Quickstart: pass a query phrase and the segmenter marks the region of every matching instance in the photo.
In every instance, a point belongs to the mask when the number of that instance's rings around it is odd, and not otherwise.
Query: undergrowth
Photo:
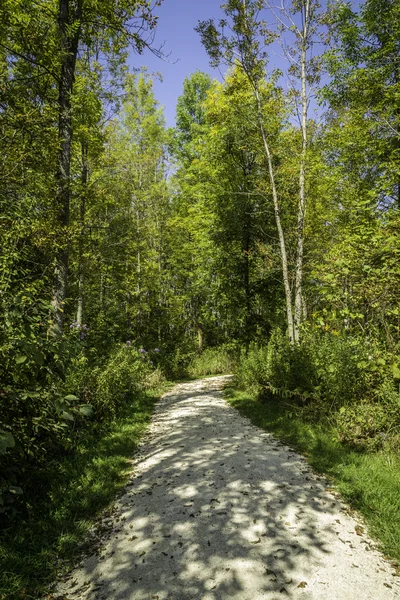
[[[260,398],[274,395],[291,404],[291,411],[305,421],[316,423],[323,422],[335,427],[340,440],[359,449],[374,451],[390,446],[400,452],[400,395],[399,391],[400,371],[399,367],[400,359],[398,351],[389,351],[376,340],[367,340],[354,336],[315,332],[305,332],[302,342],[292,346],[285,335],[278,328],[273,333],[268,343],[264,346],[251,345],[249,349],[241,353],[236,371],[238,386],[258,394]]]
[[[236,352],[234,347],[225,345],[213,348],[207,348],[200,354],[194,357],[190,363],[188,369],[188,375],[195,378],[215,374],[232,374],[236,365]]]
[[[228,402],[242,414],[250,419],[252,423],[274,434],[305,455],[310,463],[317,471],[330,477],[345,500],[362,514],[371,534],[379,542],[383,552],[400,564],[400,455],[386,448],[378,452],[367,452],[352,448],[339,440],[338,431],[327,423],[322,425],[305,421],[280,398],[259,399],[256,392],[242,391],[228,387],[225,392]]]
[[[32,475],[24,494],[29,500],[18,521],[10,524],[9,528],[3,529],[0,547],[0,600],[28,600],[38,598],[55,578],[56,572],[64,563],[76,559],[81,551],[89,530],[95,519],[113,500],[128,478],[131,466],[131,459],[138,442],[148,425],[156,399],[155,393],[143,391],[132,396],[114,420],[86,431],[77,441],[73,453],[58,459],[54,458],[48,465]]]

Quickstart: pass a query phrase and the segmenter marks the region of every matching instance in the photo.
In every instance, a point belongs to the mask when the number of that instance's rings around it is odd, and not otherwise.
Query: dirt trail
[[[178,385],[158,402],[150,431],[142,444],[131,481],[118,501],[114,515],[103,523],[111,528],[99,554],[87,558],[57,589],[62,598],[100,600],[275,600],[285,598],[316,600],[387,600],[400,597],[400,580],[365,535],[358,535],[360,526],[326,487],[324,480],[313,473],[302,458],[270,435],[253,426],[223,400],[220,390],[228,378],[216,377]]]

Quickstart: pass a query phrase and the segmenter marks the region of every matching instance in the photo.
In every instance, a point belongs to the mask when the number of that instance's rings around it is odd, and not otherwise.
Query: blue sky
[[[194,30],[200,20],[212,18],[221,18],[223,13],[220,7],[222,0],[163,0],[161,7],[157,8],[156,13],[159,17],[155,46],[164,45],[164,52],[170,56],[167,62],[156,57],[149,51],[145,51],[143,55],[132,54],[129,63],[131,67],[138,68],[146,66],[150,73],[160,72],[164,82],[156,81],[154,86],[156,98],[165,109],[165,114],[168,126],[175,126],[175,112],[177,99],[182,93],[184,79],[198,69],[211,74],[215,78],[222,80],[222,74],[217,70],[211,69],[208,57],[200,41],[200,37]],[[286,69],[287,65],[286,61],[281,56],[282,50],[275,44],[271,47],[270,66]],[[353,0],[352,5],[358,8],[359,0]],[[326,4],[326,0],[321,0],[322,7]],[[315,103],[311,106],[315,111]]]
[[[132,55],[129,62],[131,66],[138,68],[147,65],[149,72],[161,72],[163,79],[163,83],[155,82],[155,93],[157,100],[164,106],[168,126],[173,126],[175,122],[175,110],[177,98],[182,94],[184,78],[199,69],[209,73],[214,77],[221,79],[218,71],[211,69],[207,55],[201,44],[199,36],[194,30],[200,20],[223,16],[220,7],[222,0],[165,0],[156,12],[159,16],[155,47],[165,42],[164,52],[169,55],[169,62],[164,62],[147,51],[142,55]]]

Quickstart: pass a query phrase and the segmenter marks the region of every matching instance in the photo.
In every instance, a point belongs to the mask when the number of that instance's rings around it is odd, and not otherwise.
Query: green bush
[[[272,333],[268,345],[264,346],[251,345],[247,351],[242,351],[236,373],[239,386],[245,389],[250,389],[262,396],[273,390],[287,390],[299,392],[311,392],[315,383],[315,373],[307,346],[291,346],[288,340],[279,328]]]
[[[142,348],[138,349],[130,345],[124,345],[113,353],[104,368],[97,367],[91,376],[95,379],[93,398],[94,409],[99,418],[104,418],[105,415],[114,416],[120,407],[133,395],[151,387],[155,380],[160,380],[162,376],[159,370],[155,376],[153,366],[146,350]]]
[[[189,375],[188,370],[189,366],[195,355],[193,348],[179,348],[171,349],[165,352],[165,357],[162,357],[162,365],[167,377],[173,380],[186,378]]]
[[[28,470],[45,462],[48,455],[54,453],[68,441],[72,421],[85,418],[85,409],[79,399],[67,393],[63,394],[63,380],[70,360],[78,348],[76,339],[66,336],[62,339],[47,334],[47,328],[50,305],[42,300],[37,301],[31,293],[20,293],[0,314],[0,512],[15,512],[22,495],[21,481]]]
[[[363,448],[376,448],[400,435],[400,395],[398,391],[398,380],[400,376],[397,357],[389,353],[375,341],[353,336],[338,336],[328,332],[305,332],[301,344],[292,346],[280,330],[275,330],[266,346],[251,345],[249,350],[241,353],[236,372],[238,384],[243,389],[248,389],[266,399],[273,394],[285,398],[285,402],[291,405],[290,410],[300,414],[303,420],[313,422],[327,421],[337,429],[341,441]]]
[[[345,406],[341,407],[337,414],[336,424],[340,441],[342,441],[352,446],[367,449],[375,450],[384,446],[389,434],[394,433],[393,426],[396,422],[400,425],[400,407],[391,406],[388,411],[388,407],[377,402],[373,403],[364,401],[350,406]]]
[[[0,368],[3,385],[0,394],[0,513],[17,514],[25,502],[26,481],[30,480],[30,473],[41,468],[54,457],[72,453],[80,438],[86,434],[89,423],[92,429],[116,417],[123,406],[143,390],[159,387],[163,379],[162,371],[155,367],[149,353],[128,344],[118,347],[101,367],[92,365],[88,357],[90,351],[82,345],[82,331],[74,327],[63,340],[42,338],[34,335],[34,319],[32,327],[25,326],[25,338],[19,331],[16,343],[8,341],[8,347],[4,343],[0,350],[8,358]]]
[[[234,346],[222,346],[214,348],[207,348],[200,354],[194,357],[188,367],[188,374],[192,377],[198,377],[216,374],[229,374],[234,372],[236,361],[236,350]]]
[[[353,337],[337,336],[328,334],[308,335],[303,343],[309,346],[315,368],[317,382],[315,388],[316,394],[325,399],[331,409],[362,399],[367,395],[372,382],[370,375],[371,361],[369,351],[364,340]]]
[[[248,389],[256,393],[260,392],[261,388],[267,384],[269,380],[269,346],[259,346],[252,343],[247,351],[243,349],[241,351],[235,373],[237,382],[241,389]]]

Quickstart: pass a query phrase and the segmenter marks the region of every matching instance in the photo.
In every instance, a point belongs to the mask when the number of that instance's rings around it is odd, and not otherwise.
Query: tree
[[[121,54],[128,44],[132,44],[137,51],[142,52],[144,47],[150,45],[142,35],[146,28],[154,29],[155,23],[149,2],[126,0],[115,7],[113,2],[105,0],[101,3],[85,3],[81,0],[60,0],[57,20],[60,58],[60,67],[58,79],[58,100],[59,114],[58,127],[59,151],[56,177],[57,187],[55,204],[56,219],[63,236],[68,232],[70,207],[70,174],[72,133],[73,135],[71,105],[79,43],[83,39],[88,47],[98,41],[104,42],[100,49],[115,55]],[[68,240],[64,237],[59,246],[55,261],[52,303],[54,314],[53,330],[62,332],[64,310],[63,306],[67,293],[67,285],[69,246]],[[109,39],[103,37],[102,33],[104,25],[109,33]]]
[[[308,124],[309,105],[312,94],[315,93],[314,85],[320,81],[320,58],[313,55],[315,36],[318,28],[320,3],[316,0],[295,0],[288,9],[283,1],[276,7],[267,2],[268,7],[275,17],[279,31],[283,34],[282,45],[289,64],[288,74],[291,85],[291,93],[299,123],[301,134],[301,150],[299,158],[299,197],[297,217],[297,242],[294,293],[294,338],[297,343],[300,339],[300,328],[304,317],[303,278],[304,247],[305,241],[304,236],[307,205],[307,171],[309,139]],[[294,37],[294,44],[290,44],[285,38],[288,34]],[[299,86],[294,82],[299,80]]]
[[[218,66],[221,62],[230,66],[237,63],[247,77],[252,89],[255,103],[255,110],[267,165],[271,189],[276,225],[279,239],[283,284],[285,292],[287,323],[289,339],[294,343],[295,337],[293,315],[293,310],[286,242],[281,220],[281,207],[276,179],[273,148],[265,125],[260,87],[265,78],[265,69],[267,61],[267,54],[262,44],[267,45],[271,42],[274,36],[271,32],[267,30],[265,22],[259,19],[260,10],[265,6],[263,0],[229,0],[224,6],[225,13],[231,23],[224,19],[220,20],[218,29],[212,20],[201,22],[196,29],[200,34],[204,45],[209,55],[213,66]],[[231,36],[226,34],[226,28],[232,32]]]
[[[177,151],[180,159],[189,161],[193,159],[190,148],[191,144],[198,135],[201,135],[202,127],[205,123],[205,115],[204,104],[208,92],[212,86],[212,81],[210,76],[200,71],[196,71],[194,74],[184,80],[182,95],[178,98],[176,110],[176,135]]]
[[[400,81],[400,67],[398,58],[400,49],[400,7],[397,1],[367,0],[361,7],[359,13],[353,10],[350,3],[332,4],[328,16],[332,45],[326,56],[326,62],[331,78],[330,83],[326,85],[323,91],[323,98],[328,101],[333,117],[346,122],[357,134],[360,146],[360,156],[364,157],[359,165],[360,177],[368,178],[376,191],[377,205],[400,205],[400,173],[399,168],[400,142],[400,112],[398,100]]]
[[[168,199],[165,174],[165,160],[167,139],[163,114],[154,97],[152,79],[144,72],[137,77],[132,75],[127,76],[121,113],[107,125],[105,136],[105,152],[94,167],[92,190],[87,207],[87,227],[90,233],[86,263],[88,273],[87,286],[86,313],[96,335],[109,345],[117,339],[139,339],[144,343],[157,343],[168,320],[164,317],[166,291],[164,268],[166,249],[166,221],[168,213]]]

